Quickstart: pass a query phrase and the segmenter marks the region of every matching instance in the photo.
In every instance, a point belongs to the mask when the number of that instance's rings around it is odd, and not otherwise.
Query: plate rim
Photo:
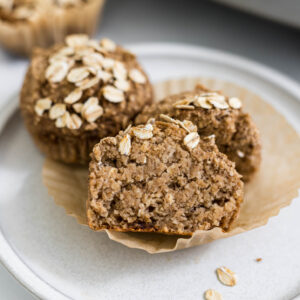
[[[242,70],[264,79],[276,85],[290,94],[300,102],[300,86],[297,82],[286,75],[270,67],[239,55],[229,53],[212,48],[180,43],[170,43],[152,42],[150,43],[138,43],[126,45],[126,47],[135,53],[139,56],[160,55],[174,55],[184,57],[200,58],[205,60],[232,66],[240,70]],[[41,278],[25,263],[14,249],[5,236],[0,227],[0,262],[17,281],[33,295],[45,299],[60,299],[65,300],[71,298]],[[11,100],[9,106],[0,112],[0,135],[10,118],[16,110],[18,105],[18,101]]]

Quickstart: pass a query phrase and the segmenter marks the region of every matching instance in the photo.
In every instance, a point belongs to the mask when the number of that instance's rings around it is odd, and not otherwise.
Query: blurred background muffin
[[[45,47],[49,46],[54,43],[63,41],[66,35],[73,33],[85,33],[89,35],[93,34],[97,26],[102,8],[105,0],[0,0],[0,43],[8,50],[18,54],[26,55],[30,55],[34,46]]]

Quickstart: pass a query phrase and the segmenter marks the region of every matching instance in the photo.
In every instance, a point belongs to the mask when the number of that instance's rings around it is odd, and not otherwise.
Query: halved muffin
[[[87,214],[89,227],[95,230],[109,229],[118,231],[153,232],[169,234],[190,235],[197,230],[207,230],[217,227],[228,230],[238,214],[243,195],[243,184],[231,161],[223,154],[218,151],[213,139],[209,138],[203,138],[198,135],[196,126],[188,121],[178,121],[162,114],[159,121],[150,120],[147,124],[133,127],[121,132],[115,137],[108,137],[101,140],[94,148],[90,164],[89,185],[89,195],[87,203]]]

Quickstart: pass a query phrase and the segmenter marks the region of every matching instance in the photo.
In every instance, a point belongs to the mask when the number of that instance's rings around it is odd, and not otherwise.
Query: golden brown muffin
[[[249,114],[243,112],[242,107],[242,103],[238,98],[232,97],[233,98],[226,97],[219,93],[211,91],[200,85],[197,85],[194,91],[181,93],[167,97],[161,101],[153,104],[144,108],[143,112],[136,117],[136,124],[143,124],[150,118],[159,116],[161,114],[167,114],[172,117],[181,120],[188,120],[194,123],[198,128],[198,133],[202,136],[209,136],[214,135],[216,144],[221,152],[225,153],[229,159],[235,162],[237,170],[243,177],[243,181],[249,181],[254,174],[259,169],[261,158],[261,144],[258,130],[251,118]]]
[[[98,23],[100,13],[105,0],[0,0],[0,42],[4,47],[13,52],[19,54],[27,55],[31,54],[33,48],[37,46],[42,47],[46,47],[56,43],[61,43],[68,34],[75,33],[80,33],[93,34]]]
[[[243,195],[243,184],[231,161],[223,154],[218,151],[213,139],[199,137],[196,126],[188,121],[181,122],[162,115],[162,121],[154,121],[122,131],[115,137],[103,138],[94,148],[90,164],[89,183],[89,195],[87,203],[87,214],[89,227],[95,230],[109,229],[118,231],[153,232],[168,234],[191,235],[197,230],[207,230],[217,227],[228,230],[238,214]]]
[[[35,51],[25,79],[21,93],[20,102],[21,109],[27,128],[33,137],[38,147],[50,158],[67,163],[87,163],[89,159],[89,154],[95,144],[103,137],[116,135],[120,130],[125,128],[129,123],[145,105],[152,102],[152,88],[147,76],[137,61],[134,55],[108,39],[102,39],[100,42],[88,39],[87,35],[72,35],[67,37],[65,44],[57,45],[49,49],[39,49]]]

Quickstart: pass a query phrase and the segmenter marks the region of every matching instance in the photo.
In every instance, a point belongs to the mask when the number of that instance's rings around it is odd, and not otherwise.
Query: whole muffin
[[[65,44],[57,45],[49,49],[37,49],[34,54],[23,84],[20,100],[20,105],[26,126],[40,150],[53,159],[68,163],[87,163],[93,146],[103,137],[116,135],[120,130],[125,128],[134,117],[141,111],[145,104],[152,103],[152,88],[147,76],[137,61],[134,55],[108,39],[103,39],[99,42],[94,40],[89,40],[86,35],[71,35],[66,38]]]
[[[72,33],[80,33],[93,34],[98,23],[100,13],[105,0],[0,0],[0,43],[9,50],[16,53],[30,55],[34,46],[46,47],[59,42],[63,42],[65,36]]]
[[[122,130],[116,137],[108,137],[101,140],[94,148],[90,164],[89,185],[89,195],[87,203],[87,214],[89,227],[95,230],[107,229],[121,231],[155,232],[168,234],[191,235],[197,230],[207,230],[217,227],[228,230],[238,214],[243,195],[243,184],[232,162],[223,154],[218,151],[213,138],[203,138],[198,135],[196,126],[188,121],[178,121],[162,114],[161,121],[151,120],[148,124]]]
[[[135,120],[136,124],[143,124],[150,118],[159,116],[161,114],[167,114],[172,117],[181,120],[188,120],[194,123],[198,128],[198,133],[202,136],[209,136],[214,135],[216,144],[221,152],[225,153],[229,159],[235,162],[237,171],[242,175],[244,181],[249,181],[254,174],[259,169],[261,158],[261,145],[259,133],[249,114],[243,112],[241,100],[234,97],[230,98],[225,96],[218,92],[214,92],[207,89],[201,85],[197,85],[194,91],[181,93],[167,97],[161,101],[145,107],[141,114]]]

